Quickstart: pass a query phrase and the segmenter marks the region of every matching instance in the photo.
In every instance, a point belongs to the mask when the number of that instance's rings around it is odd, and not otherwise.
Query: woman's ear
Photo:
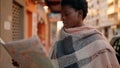
[[[83,11],[82,10],[78,10],[78,15],[81,17],[83,17]]]

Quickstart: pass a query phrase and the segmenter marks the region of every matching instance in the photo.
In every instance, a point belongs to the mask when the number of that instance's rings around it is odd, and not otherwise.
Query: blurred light
[[[111,7],[110,5],[107,11],[107,14],[111,14],[115,12],[115,8],[113,4]]]
[[[109,4],[114,2],[114,0],[107,0],[108,5]]]
[[[63,26],[63,21],[58,21],[57,24],[57,31],[59,31]]]
[[[35,1],[35,4],[39,3],[37,2],[39,1]]]
[[[120,9],[120,0],[118,2],[118,6]]]
[[[48,13],[48,6],[45,6],[43,7],[46,13]]]
[[[86,0],[89,2],[91,0]]]
[[[111,26],[111,29],[116,29],[117,27],[118,26],[115,25]]]

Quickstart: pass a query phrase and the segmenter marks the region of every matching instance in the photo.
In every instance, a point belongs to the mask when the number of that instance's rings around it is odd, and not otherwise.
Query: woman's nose
[[[62,20],[65,20],[65,16],[62,16]]]

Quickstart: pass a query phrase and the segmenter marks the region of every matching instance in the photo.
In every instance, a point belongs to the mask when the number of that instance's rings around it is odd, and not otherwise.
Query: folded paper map
[[[40,42],[39,38],[36,36],[33,37],[28,39],[27,39],[16,41],[14,41],[6,43],[3,45],[8,52],[11,56],[13,59],[13,63],[14,61],[17,67],[18,65],[18,68],[53,68],[53,66],[50,60],[47,58],[45,49],[44,48],[44,47]]]

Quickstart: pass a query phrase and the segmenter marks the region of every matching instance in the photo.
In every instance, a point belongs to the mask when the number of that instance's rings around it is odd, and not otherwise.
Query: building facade
[[[111,38],[115,35],[119,34],[119,30],[120,31],[118,24],[119,26],[119,18],[118,20],[119,16],[118,7],[119,3],[118,5],[118,0],[88,0],[89,10],[88,15],[85,21],[87,23],[94,26],[99,30],[110,40],[111,40]]]

